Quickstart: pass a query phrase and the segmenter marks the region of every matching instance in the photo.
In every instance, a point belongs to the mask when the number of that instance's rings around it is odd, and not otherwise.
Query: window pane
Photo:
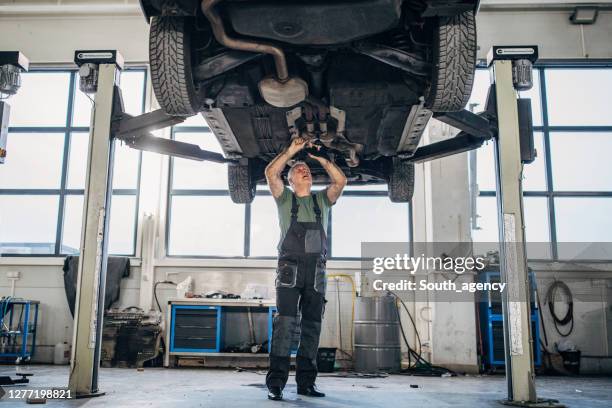
[[[490,85],[489,70],[487,69],[476,69],[472,91],[470,99],[465,109],[471,110],[474,112],[480,112],[484,111],[487,97],[488,90]]]
[[[387,197],[348,197],[342,197],[332,208],[332,257],[353,257],[357,258],[361,256],[361,242],[405,242],[409,240],[408,204],[392,204]]]
[[[495,172],[494,142],[490,141],[483,145],[483,146],[476,150],[477,154],[477,158],[476,171],[477,175],[476,180],[480,191],[495,191],[496,187]]]
[[[113,189],[138,189],[138,175],[140,156],[141,152],[139,150],[133,149],[118,141],[115,141],[115,148],[114,165],[113,176]]]
[[[86,94],[79,89],[79,76],[77,72],[75,79],[75,85],[73,90],[74,94],[72,120],[72,126],[79,127],[90,127],[91,112],[95,98],[95,94]]]
[[[24,195],[0,195],[0,248],[0,253],[47,254],[53,254],[56,238],[56,230],[58,215],[58,196],[48,196],[42,195],[38,196]]]
[[[81,231],[82,227],[83,195],[69,195],[65,197],[64,206],[63,225],[61,246],[60,250],[62,254],[78,254],[80,247]]]
[[[549,124],[553,126],[572,125],[584,126],[605,125],[612,125],[612,107],[609,94],[612,87],[612,69],[546,69],[545,73],[546,77]]]
[[[524,197],[524,209],[526,236],[526,241],[534,244],[528,246],[529,252],[528,257],[534,259],[547,259],[551,257],[550,242],[550,231],[548,219],[548,214],[547,199],[544,197]],[[498,224],[497,201],[496,197],[481,196],[477,198],[477,211],[478,217],[477,221],[478,229],[472,231],[472,237],[474,244],[474,253],[479,254],[484,254],[490,250],[498,250],[499,235]]]
[[[138,174],[140,158],[140,151],[129,147],[121,142],[115,142],[115,150],[113,180],[113,189],[138,189]],[[85,184],[89,138],[89,133],[83,132],[75,132],[71,134],[71,139],[68,168],[67,188],[72,189],[83,189]]]
[[[183,159],[173,159],[173,178],[172,185],[173,189],[228,189],[227,172],[227,164],[223,164],[203,161],[198,161]],[[211,132],[198,133],[175,132],[175,139],[184,142],[199,145],[202,149],[221,153],[221,149],[217,140]]]
[[[477,229],[472,229],[472,239],[474,243],[474,254],[486,254],[487,251],[499,249],[498,244],[499,240],[497,212],[497,202],[496,197],[487,197],[481,196],[476,199]]]
[[[523,187],[525,191],[546,191],[545,151],[543,134],[540,132],[534,132],[534,142],[537,152],[536,160],[533,163],[524,165],[524,174]],[[494,147],[494,142],[490,142],[477,149],[477,182],[480,191],[494,191],[496,187],[495,184],[495,170]]]
[[[108,253],[115,255],[134,255],[135,226],[136,218],[136,197],[133,195],[114,195],[112,199],[110,220],[108,236],[109,242]],[[78,253],[80,247],[80,243],[82,227],[83,195],[70,195],[65,198],[64,223],[62,237],[62,253],[71,254]]]
[[[136,215],[136,196],[132,195],[113,195],[112,199],[109,229],[109,243],[108,250],[109,254],[122,255],[133,255],[135,251],[134,247]]]
[[[244,205],[234,204],[229,197],[175,196],[171,200],[171,209],[169,233],[169,255],[218,256],[244,256]]]
[[[542,117],[541,100],[539,70],[535,69],[533,71],[533,86],[530,90],[518,92],[521,98],[527,98],[531,99],[532,117],[534,127],[535,126],[540,126],[543,124]]]
[[[67,189],[84,189],[85,183],[85,176],[87,164],[89,133],[85,132],[73,132],[70,137],[69,157],[67,173]]]
[[[10,101],[11,109],[10,126],[26,126],[30,127],[51,126],[66,126],[70,74],[66,72],[35,72],[22,74],[22,85],[17,94]]]
[[[208,126],[204,118],[204,117],[200,114],[188,117],[185,121],[177,125],[176,127],[182,126],[199,127],[206,127]]]
[[[547,201],[547,197],[524,197],[525,238],[528,243],[527,247],[528,257],[531,259],[547,259],[551,258],[550,237],[550,233]]]
[[[277,247],[280,237],[280,232],[277,209],[275,202],[272,196],[256,196],[251,206],[250,249],[250,256],[277,256]]]
[[[121,73],[120,82],[120,87],[122,91],[122,97],[123,99],[125,112],[135,116],[143,113],[144,89],[144,84],[145,72],[141,70],[128,70]]]
[[[386,183],[380,183],[382,184],[364,185],[347,185],[344,190],[347,191],[382,191],[387,192],[388,190],[388,184]]]
[[[584,197],[566,198],[555,198],[555,214],[559,259],[572,259],[576,258],[587,259],[612,259],[612,255],[609,244],[612,240],[612,199],[603,197]],[[580,245],[575,243],[585,243]]]
[[[544,138],[542,132],[534,132],[534,144],[537,152],[537,156],[534,162],[524,165],[523,176],[524,177],[523,184],[523,189],[526,191],[546,191],[546,181],[545,158]]]
[[[0,189],[14,188],[25,189],[55,189],[60,187],[61,181],[63,155],[64,133],[9,133],[7,143],[7,155],[5,164],[0,165]]]
[[[143,113],[144,87],[144,80],[145,72],[141,70],[130,70],[121,72],[120,84],[125,112],[135,116]],[[80,91],[78,87],[78,73],[75,87],[73,115],[72,122],[73,126],[86,127],[90,126],[92,102],[95,98],[95,94],[86,94]]]
[[[477,207],[476,211],[477,215],[477,229],[473,230],[472,236],[474,242],[498,242],[499,238],[498,229],[497,206],[497,201],[496,197],[481,196],[477,198]]]
[[[612,147],[612,133],[550,133],[552,171],[555,190],[576,191],[612,191],[612,162],[609,157]]]

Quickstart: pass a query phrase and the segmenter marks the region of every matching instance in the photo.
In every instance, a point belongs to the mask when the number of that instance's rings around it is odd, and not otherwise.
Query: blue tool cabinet
[[[172,305],[172,314],[170,340],[170,351],[175,352],[219,352],[221,345],[221,306],[195,305]]]
[[[170,356],[185,357],[193,356],[220,357],[267,357],[267,353],[248,353],[225,350],[241,342],[248,342],[250,337],[254,335],[257,343],[268,341],[266,351],[269,351],[269,346],[272,329],[272,321],[276,308],[274,299],[233,299],[177,298],[168,300],[167,315],[168,328],[166,332],[166,340],[167,348],[164,362],[164,366],[169,366]]]
[[[483,353],[482,357],[485,367],[491,369],[505,367],[505,362],[503,320],[501,301],[501,296],[497,293],[487,293],[485,298],[479,299],[479,322],[482,339]],[[532,295],[531,298],[531,330],[533,341],[534,364],[538,367],[541,363],[541,352],[539,344],[540,338],[540,323],[537,305],[535,301],[535,293],[536,283],[534,274],[530,272],[529,277]],[[488,283],[496,283],[501,281],[501,277],[499,271],[491,271],[481,273],[478,278],[479,282]]]

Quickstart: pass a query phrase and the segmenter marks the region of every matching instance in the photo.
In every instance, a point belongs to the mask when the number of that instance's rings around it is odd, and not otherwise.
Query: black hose
[[[393,292],[389,291],[389,293],[393,295],[396,299],[398,299],[402,306],[405,310],[414,328],[418,343],[419,347],[419,353],[418,351],[419,356],[421,355],[422,351],[422,344],[418,330],[414,320],[412,316],[404,302],[398,295]],[[400,321],[399,319],[401,327],[401,318]],[[398,314],[398,319],[399,317],[399,312]]]
[[[457,375],[454,371],[440,366],[434,365],[422,357],[421,353],[422,349],[421,341],[414,320],[402,299],[396,294],[394,292],[388,291],[393,296],[400,301],[407,313],[415,329],[415,331],[419,344],[419,353],[410,347],[401,322],[400,311],[398,307],[395,308],[402,336],[408,350],[409,363],[410,367],[401,371],[401,374],[407,375],[440,377],[445,374],[449,374],[453,376]],[[415,365],[411,367],[411,358],[415,358]]]
[[[340,281],[336,280],[336,287],[337,301],[338,315],[339,337],[340,337],[339,342],[340,342],[338,350],[339,351],[347,356],[352,360],[353,360],[353,355],[349,353],[342,348],[343,347],[342,336],[342,326],[341,319],[342,321],[341,308],[340,296],[339,287],[339,282]]]
[[[157,286],[160,284],[166,284],[177,285],[176,283],[169,281],[159,281],[154,284],[154,297],[158,308],[161,314],[162,311],[157,295]],[[165,353],[166,352],[167,352],[166,344],[165,343],[164,336],[161,336],[160,341],[161,339],[161,345]],[[165,323],[169,325],[169,322]]]
[[[543,314],[540,301],[539,294],[538,290],[536,285],[535,291],[536,295],[537,306],[542,328],[542,331],[544,339],[544,344],[540,339],[540,343],[542,343],[542,347],[546,352],[548,345],[548,341],[546,329],[544,321]]]
[[[565,283],[561,281],[554,281],[548,289],[546,297],[546,301],[548,304],[549,310],[554,322],[555,328],[559,335],[563,337],[567,337],[572,333],[574,325],[573,314],[573,299],[571,291]],[[565,315],[560,319],[556,313],[554,303],[557,290],[561,290],[565,295],[568,307]],[[559,326],[565,326],[570,324],[569,330],[563,334],[559,328]]]
[[[160,284],[170,284],[176,286],[177,284],[173,282],[169,281],[159,281],[154,284],[154,297],[157,305],[160,312],[162,312],[162,311],[157,295],[157,286]]]

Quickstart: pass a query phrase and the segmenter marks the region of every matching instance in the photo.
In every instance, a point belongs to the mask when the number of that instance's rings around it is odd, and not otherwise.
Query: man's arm
[[[309,154],[310,157],[318,161],[323,168],[329,176],[331,180],[331,184],[327,188],[327,196],[330,202],[334,204],[341,195],[343,190],[347,183],[347,179],[345,175],[341,169],[334,163],[322,157]]]
[[[281,176],[281,174],[289,160],[306,145],[307,141],[306,138],[298,137],[293,139],[290,145],[273,159],[268,165],[265,170],[266,180],[272,195],[276,200],[283,194],[284,186]]]

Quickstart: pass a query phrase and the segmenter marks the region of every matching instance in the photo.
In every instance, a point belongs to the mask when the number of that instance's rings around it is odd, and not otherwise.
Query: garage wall
[[[74,49],[119,49],[130,64],[147,62],[147,25],[143,18],[132,10],[118,10],[114,16],[100,11],[95,15],[84,15],[82,11],[68,15],[48,11],[42,16],[23,11],[0,15],[0,50],[21,49],[34,64],[71,65]],[[568,21],[569,11],[513,11],[485,10],[478,15],[479,57],[484,58],[491,44],[539,44],[542,58],[551,59],[575,58],[612,58],[612,11],[601,11],[596,25],[584,27],[584,49],[580,27],[570,25]],[[414,206],[415,240],[450,241],[465,239],[469,234],[469,215],[467,191],[467,171],[465,155],[461,155],[418,166]],[[6,278],[6,271],[20,270],[22,278],[16,283],[15,296],[39,299],[42,303],[38,361],[52,361],[52,345],[72,337],[71,319],[65,299],[60,261],[46,258],[35,260],[2,258],[0,262],[0,295],[10,294],[10,283]],[[459,304],[412,305],[417,318],[417,326],[435,363],[473,371],[476,364],[476,329],[472,303]],[[220,287],[231,292],[240,292],[249,280],[273,285],[272,264],[259,267],[239,266],[211,266],[206,262],[181,263],[170,260],[160,260],[148,265],[155,280],[171,279],[177,281],[189,276],[195,277],[197,291]],[[610,304],[610,289],[605,289],[609,276],[593,278],[593,285],[604,279],[601,302],[575,306],[581,334],[573,340],[587,353],[608,355],[612,346],[603,334],[611,330],[609,312],[606,318],[606,306]],[[132,276],[122,283],[121,306],[131,306],[142,301],[140,267],[134,267]],[[337,345],[338,307],[330,297],[321,345]],[[350,327],[350,296],[346,295],[348,288],[343,288],[339,313],[343,328]],[[332,266],[330,272],[352,273],[356,265],[341,263]],[[584,271],[549,272],[570,280]],[[159,286],[160,303],[173,294],[173,289]],[[153,205],[146,209],[154,214],[164,214]],[[350,348],[349,336],[344,335],[343,348]],[[421,308],[433,307],[424,320]],[[438,129],[431,138],[439,137],[445,131]],[[158,238],[156,258],[160,259],[160,242]],[[164,236],[158,227],[157,237]],[[143,285],[150,287],[150,279]],[[548,282],[543,278],[542,287]],[[0,1],[0,5],[11,3]]]
[[[569,19],[570,11],[546,10],[542,11],[484,11],[477,16],[478,58],[486,58],[486,54],[492,45],[506,45],[523,44],[539,46],[540,58],[549,59],[598,58],[612,58],[612,11],[600,11],[596,24],[583,26],[585,48],[583,52],[581,26],[570,24]]]
[[[39,262],[33,261],[37,265],[27,264],[27,258],[0,258],[0,296],[11,295],[11,283],[7,278],[7,272],[16,271],[20,272],[20,279],[15,282],[14,296],[40,301],[39,320],[37,338],[37,349],[33,361],[46,362],[53,362],[53,348],[56,343],[65,341],[72,342],[73,320],[66,298],[62,271],[63,259],[43,259]],[[130,277],[122,280],[120,291],[121,295],[117,307],[125,307],[138,305],[140,273],[139,267],[132,267]]]
[[[8,49],[20,48],[34,63],[71,63],[75,49],[93,49],[118,48],[128,62],[146,62],[148,58],[148,26],[143,17],[132,12],[125,12],[113,15],[84,16],[80,15],[64,16],[53,13],[40,16],[28,14],[0,14],[0,49]],[[540,57],[548,59],[587,58],[612,58],[612,11],[608,10],[600,11],[596,24],[583,26],[585,47],[583,52],[581,26],[571,25],[568,20],[570,12],[566,10],[502,11],[483,10],[477,17],[477,25],[479,52],[477,57],[485,58],[488,51],[493,44],[536,44],[540,46]]]

